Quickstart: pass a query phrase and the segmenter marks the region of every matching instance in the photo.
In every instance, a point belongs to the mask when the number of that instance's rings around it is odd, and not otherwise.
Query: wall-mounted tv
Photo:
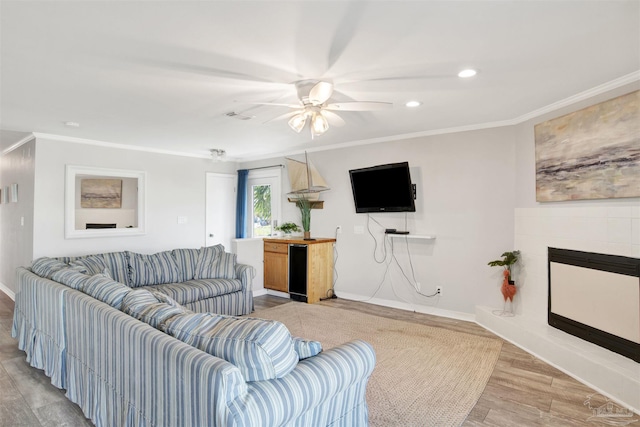
[[[411,180],[408,162],[379,165],[366,168],[349,170],[355,206],[357,213],[386,212],[415,212],[414,189]]]

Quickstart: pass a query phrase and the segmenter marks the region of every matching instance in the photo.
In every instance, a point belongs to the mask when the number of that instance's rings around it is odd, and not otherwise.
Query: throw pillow
[[[221,278],[217,276],[218,272],[216,270],[220,269],[219,264],[215,262],[225,253],[222,244],[210,247],[204,247],[200,249],[196,266],[194,273],[194,279],[196,280],[200,279]]]
[[[212,355],[226,360],[240,369],[247,381],[259,381],[280,378],[291,372],[297,364],[298,356],[295,352],[290,333],[284,324],[273,320],[269,320],[218,315],[210,313],[193,313],[176,316],[168,320],[165,326],[165,332],[182,341]]]
[[[191,313],[191,311],[186,309],[168,296],[160,293],[143,289],[138,289],[130,292],[125,296],[122,302],[122,311],[127,314],[150,325],[156,329],[163,330],[165,322],[170,318],[180,314]]]
[[[69,267],[69,265],[65,263],[55,259],[46,257],[42,257],[37,259],[32,262],[31,270],[39,276],[51,279],[54,273],[60,270],[65,269]]]
[[[293,342],[294,348],[300,360],[301,360],[315,356],[322,351],[322,345],[319,341],[307,340],[297,337],[293,337]]]
[[[91,276],[103,273],[107,267],[103,259],[100,255],[91,255],[86,257],[80,258],[75,260],[70,263],[71,266],[82,267],[86,269],[85,273]]]
[[[118,310],[122,309],[121,308],[123,298],[132,290],[122,283],[118,282],[103,274],[97,274],[87,279],[84,283],[83,292],[109,305]]]
[[[177,264],[170,251],[166,251],[150,255],[146,255],[129,252],[129,262],[131,270],[131,286],[134,287],[171,283],[175,283],[179,281],[180,277]]]
[[[215,257],[212,256],[202,255],[203,251],[201,248],[200,252],[201,256],[198,257],[198,263],[193,277],[195,280],[202,279],[236,279],[236,254],[232,254],[224,252],[224,248],[219,251]],[[210,248],[202,248],[206,250]],[[217,245],[221,247],[223,245]]]
[[[91,277],[76,269],[77,268],[83,268],[81,267],[74,267],[60,270],[54,273],[51,280],[61,283],[74,289],[82,291],[85,283],[87,279]]]
[[[181,276],[179,281],[183,282],[195,279],[194,278],[194,274],[196,267],[199,253],[199,249],[175,249],[171,252],[176,261]]]

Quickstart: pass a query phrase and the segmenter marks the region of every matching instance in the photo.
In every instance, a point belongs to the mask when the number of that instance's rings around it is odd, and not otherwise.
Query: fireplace
[[[548,248],[549,299],[548,304],[548,323],[552,326],[578,337],[640,362],[640,259],[627,257],[553,248]]]

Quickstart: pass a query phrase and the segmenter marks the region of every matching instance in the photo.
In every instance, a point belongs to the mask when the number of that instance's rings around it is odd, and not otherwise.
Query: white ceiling
[[[558,101],[640,70],[640,1],[626,1],[253,1],[0,1],[1,50],[0,150],[9,146],[29,131],[195,154],[207,154],[211,148],[224,148],[231,157],[247,158],[330,145],[513,120]],[[330,128],[326,134],[312,141],[308,132],[295,134],[284,121],[265,122],[289,110],[278,107],[251,105],[256,102],[295,102],[294,81],[317,78],[334,82],[336,91],[331,101],[357,100],[394,102],[394,109],[375,112],[341,112],[348,125]],[[478,69],[478,76],[465,80],[456,77],[457,72],[469,66]],[[231,111],[256,117],[244,122],[224,116]],[[402,105],[411,98],[423,101],[423,106],[411,110]],[[65,120],[81,123],[79,128],[64,127]]]

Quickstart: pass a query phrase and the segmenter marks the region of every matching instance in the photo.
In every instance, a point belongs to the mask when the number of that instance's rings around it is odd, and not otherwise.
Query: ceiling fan
[[[368,111],[392,108],[393,104],[388,102],[372,102],[358,101],[327,103],[334,91],[332,83],[324,81],[310,80],[303,80],[295,83],[300,104],[255,103],[261,105],[281,106],[295,109],[272,120],[284,119],[288,118],[288,124],[295,131],[300,133],[308,122],[312,138],[324,134],[328,129],[330,124],[341,127],[345,122],[335,111]]]

